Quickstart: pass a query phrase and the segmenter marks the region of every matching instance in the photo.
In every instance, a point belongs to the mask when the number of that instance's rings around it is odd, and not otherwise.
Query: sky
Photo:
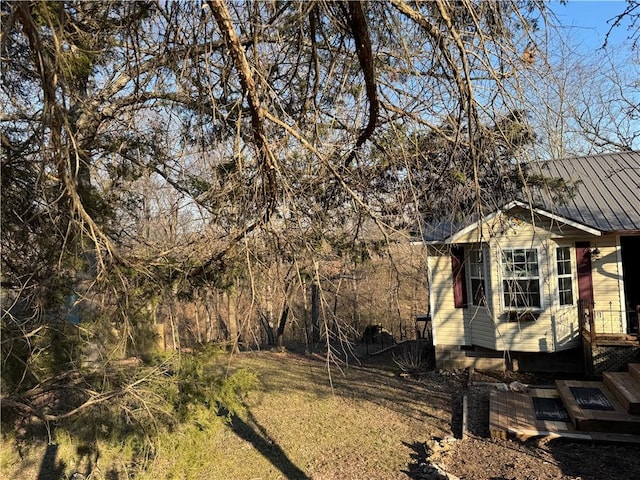
[[[557,22],[570,32],[571,36],[586,49],[598,49],[603,45],[606,35],[612,24],[614,18],[625,10],[627,3],[622,0],[611,0],[607,1],[595,0],[569,0],[565,5],[556,0],[552,0],[549,5],[557,17]],[[628,21],[620,26],[615,28],[609,38],[609,43],[613,45],[624,42],[630,33],[627,29]]]

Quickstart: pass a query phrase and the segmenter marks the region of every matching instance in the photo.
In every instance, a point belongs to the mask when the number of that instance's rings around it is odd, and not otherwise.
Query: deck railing
[[[589,338],[594,345],[599,338],[609,338],[618,337],[627,339],[631,336],[638,336],[640,316],[640,305],[634,310],[615,310],[611,304],[608,309],[596,309],[587,307],[583,305],[579,305],[579,314],[581,321],[583,334]]]

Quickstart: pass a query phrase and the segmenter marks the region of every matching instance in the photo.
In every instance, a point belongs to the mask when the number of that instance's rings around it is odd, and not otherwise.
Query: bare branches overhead
[[[481,140],[485,131],[513,111],[526,111],[526,100],[518,89],[522,53],[536,33],[535,19],[545,11],[542,3],[460,2],[286,2],[282,3],[207,1],[204,6],[173,2],[167,4],[106,2],[99,11],[91,3],[75,9],[66,4],[39,2],[25,4],[8,2],[2,7],[8,30],[3,32],[3,73],[16,92],[3,96],[4,111],[14,119],[2,144],[17,145],[26,141],[30,132],[45,132],[34,143],[51,161],[40,163],[35,156],[24,158],[46,175],[33,188],[56,188],[67,193],[74,212],[67,212],[68,232],[78,232],[73,241],[93,243],[97,257],[117,253],[122,261],[141,246],[151,257],[182,244],[190,256],[195,236],[205,241],[192,271],[208,271],[243,237],[267,230],[316,225],[324,231],[353,224],[332,220],[367,215],[380,225],[406,224],[409,210],[418,224],[423,206],[415,205],[413,187],[427,193],[431,185],[409,185],[409,178],[427,180],[421,169],[434,167],[449,176],[452,170],[438,152],[423,152],[420,163],[396,149],[379,149],[390,137],[401,143],[414,138],[438,138],[438,142],[419,144],[465,154],[452,157],[473,167],[468,182],[477,189],[490,150]],[[149,229],[139,225],[167,218],[184,219],[181,235],[172,234],[152,253]],[[144,182],[154,185],[172,201],[140,195]],[[392,212],[403,212],[401,221],[387,216]],[[39,203],[49,209],[55,205],[47,199]],[[45,193],[40,189],[30,195],[35,200]]]

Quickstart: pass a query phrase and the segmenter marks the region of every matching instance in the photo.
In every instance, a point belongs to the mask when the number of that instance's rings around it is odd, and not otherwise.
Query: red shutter
[[[451,251],[453,279],[454,304],[456,308],[467,308],[467,296],[465,268],[464,263],[464,249],[461,247],[453,247]]]
[[[589,242],[576,242],[576,255],[578,286],[578,296],[579,300],[585,308],[593,309],[594,301],[593,295],[592,274],[591,253],[590,244]]]

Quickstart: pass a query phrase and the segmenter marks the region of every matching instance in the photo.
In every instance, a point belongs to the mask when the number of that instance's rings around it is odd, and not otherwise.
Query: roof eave
[[[547,210],[540,208],[531,206],[518,200],[514,200],[503,207],[485,216],[460,230],[454,234],[447,237],[441,241],[431,242],[435,244],[455,244],[460,237],[474,230],[483,222],[490,220],[500,214],[510,210],[517,206],[534,212],[538,214],[567,225],[595,236],[602,236],[603,232],[601,230],[585,225],[563,216],[555,214]]]
[[[631,236],[640,235],[640,229],[617,229],[619,230],[615,230],[603,231],[602,234],[605,235],[610,235]]]

